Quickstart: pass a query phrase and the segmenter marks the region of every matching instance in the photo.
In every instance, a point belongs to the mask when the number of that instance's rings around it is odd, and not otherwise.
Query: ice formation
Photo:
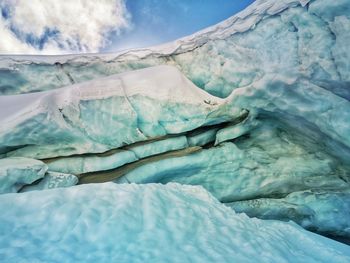
[[[89,186],[69,187],[78,184],[107,182],[147,184],[172,182],[202,186],[220,201],[238,212],[265,219],[291,220],[310,230],[337,238],[350,239],[350,91],[350,0],[307,0],[257,0],[244,11],[217,25],[190,36],[162,46],[113,54],[93,54],[50,57],[40,56],[0,56],[0,95],[0,150],[1,192],[22,192],[60,187],[44,193],[55,198],[61,193],[78,193],[78,189],[89,189]],[[123,187],[144,191],[142,187],[95,184],[91,189],[97,193],[114,188],[123,192]],[[253,222],[261,222],[231,213],[232,217]],[[21,200],[21,193],[0,198]],[[275,223],[282,229],[292,227],[289,223]],[[39,199],[40,193],[22,193]],[[157,186],[157,191],[169,191],[168,187]]]
[[[202,188],[197,186],[184,186],[176,184],[161,185],[153,184],[143,185],[129,184],[121,185],[110,183],[77,186],[63,189],[57,189],[17,194],[0,195],[0,207],[2,212],[0,216],[1,233],[0,246],[0,253],[2,262],[176,262],[243,262],[350,262],[350,251],[348,246],[304,230],[295,224],[276,221],[266,221],[248,218],[245,214],[238,214],[221,204]]]
[[[9,158],[0,159],[0,194],[14,192],[18,192],[23,186],[28,185],[44,177],[48,167],[42,161],[32,159],[19,157]]]
[[[53,172],[48,171],[45,175],[42,179],[42,180],[38,181],[36,184],[26,185],[20,190],[20,192],[24,192],[38,190],[57,188],[67,187],[75,185],[78,183],[78,179],[75,175]]]
[[[309,228],[320,233],[341,236],[350,236],[350,229],[348,226],[348,215],[350,208],[350,188],[344,191],[332,190],[311,190],[296,192],[290,194],[283,198],[277,199],[265,198],[229,203],[226,204],[231,207],[237,212],[243,211],[252,217],[257,216],[266,219],[292,220],[298,223],[305,228]]]

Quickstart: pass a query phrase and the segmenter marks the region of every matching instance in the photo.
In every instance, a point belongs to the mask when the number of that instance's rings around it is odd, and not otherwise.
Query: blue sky
[[[132,16],[132,29],[112,38],[113,43],[103,50],[110,51],[129,48],[149,46],[166,42],[191,34],[199,30],[215,24],[224,20],[243,9],[253,2],[253,0],[126,0],[126,6]]]
[[[144,47],[164,43],[188,35],[226,19],[251,4],[254,0],[101,0],[97,1],[85,0],[78,1],[38,0],[0,0],[0,53],[23,54],[56,54],[94,52],[110,52],[138,47]]]

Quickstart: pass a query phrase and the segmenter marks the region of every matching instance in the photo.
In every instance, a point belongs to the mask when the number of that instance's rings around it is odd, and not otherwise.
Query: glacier
[[[243,214],[237,214],[231,209],[221,204],[200,186],[186,186],[175,184],[160,185],[156,184],[145,185],[104,183],[84,185],[60,189],[37,191],[20,194],[5,194],[0,196],[0,205],[2,212],[0,216],[1,233],[0,254],[3,262],[152,262],[230,262],[234,261],[247,262],[349,262],[350,252],[348,246],[306,231],[293,223],[252,219]]]
[[[167,195],[171,187],[183,191],[201,186],[226,207],[214,203],[227,214],[225,224],[235,225],[231,220],[247,221],[246,235],[257,234],[251,224],[272,224],[287,233],[291,228],[301,230],[300,238],[320,237],[299,229],[290,220],[309,230],[350,244],[350,0],[306,0],[257,0],[245,10],[221,23],[192,35],[164,45],[110,54],[95,54],[52,56],[30,56],[0,55],[0,187],[3,199],[2,206],[29,197],[43,202],[32,208],[45,207],[44,193],[58,202],[73,202],[71,207],[51,207],[58,213],[68,213],[80,205],[70,195],[80,194],[97,205],[92,209],[104,209],[83,192],[96,192],[101,199],[104,191],[109,195],[114,191],[142,192],[147,189]],[[265,252],[266,262],[304,261],[299,253],[293,261],[287,252],[282,252],[281,258],[270,258]],[[296,244],[302,241],[281,237],[269,227],[276,246],[285,238]],[[242,242],[254,248],[252,239],[222,242]],[[142,202],[130,195],[127,206]],[[3,254],[14,250],[3,243]],[[198,262],[211,262],[209,252],[206,260],[199,257]],[[24,210],[29,213],[23,217],[30,218],[35,211]],[[264,220],[249,219],[244,214]],[[266,251],[273,251],[272,241]],[[114,225],[105,232],[113,231]],[[12,212],[19,213],[22,207]],[[250,261],[242,256],[242,261]],[[113,213],[104,210],[100,213]]]

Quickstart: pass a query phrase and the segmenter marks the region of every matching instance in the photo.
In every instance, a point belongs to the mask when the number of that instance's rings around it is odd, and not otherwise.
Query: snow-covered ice
[[[36,158],[45,158],[83,153],[102,152],[125,145],[155,137],[188,131],[203,125],[224,121],[239,115],[239,111],[223,112],[217,112],[219,99],[198,88],[185,77],[175,67],[167,66],[160,66],[130,72],[90,81],[47,92],[0,97],[0,103],[4,110],[0,114],[0,150],[4,151],[16,147],[14,151],[7,152],[7,156],[24,156]]]
[[[292,223],[251,219],[243,214],[236,214],[229,208],[220,203],[201,187],[183,186],[177,184],[159,185],[155,184],[145,185],[119,185],[112,183],[83,185],[67,188],[31,192],[20,194],[6,194],[0,196],[0,208],[2,212],[0,216],[1,235],[0,244],[1,262],[123,262],[127,263],[138,262],[192,262],[311,262],[350,262],[350,251],[348,246],[306,231]]]

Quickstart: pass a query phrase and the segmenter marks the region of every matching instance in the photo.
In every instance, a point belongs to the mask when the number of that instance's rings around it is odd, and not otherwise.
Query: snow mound
[[[350,251],[347,246],[306,231],[291,223],[250,219],[245,214],[237,214],[217,201],[201,187],[183,186],[177,184],[159,185],[155,184],[145,185],[119,185],[112,183],[79,186],[59,189],[29,192],[21,194],[6,194],[0,196],[0,223],[1,227],[0,254],[2,262],[171,262],[315,262],[350,262]]]

